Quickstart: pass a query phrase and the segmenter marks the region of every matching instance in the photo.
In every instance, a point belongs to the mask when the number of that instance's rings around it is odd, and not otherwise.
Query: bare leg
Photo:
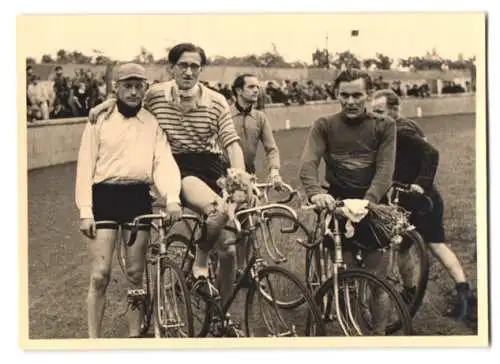
[[[109,229],[97,229],[96,238],[89,241],[89,250],[91,258],[91,265],[90,282],[88,294],[88,332],[89,338],[99,338],[101,335],[101,328],[105,305],[105,293],[110,279],[111,265],[114,248],[117,235],[117,230]]]
[[[456,284],[461,283],[465,283],[466,279],[465,274],[458,259],[455,254],[446,244],[442,243],[430,243],[429,247],[434,256],[439,260],[442,265],[447,271]]]
[[[126,248],[126,268],[129,281],[129,289],[139,289],[143,288],[143,276],[145,265],[145,260],[148,238],[148,232],[142,231],[138,231],[135,243],[131,246]],[[143,305],[135,309],[129,309],[128,313],[129,329],[129,337],[138,337],[140,334],[140,330],[143,312]],[[128,241],[130,234],[130,230],[123,230],[123,236],[125,241]]]

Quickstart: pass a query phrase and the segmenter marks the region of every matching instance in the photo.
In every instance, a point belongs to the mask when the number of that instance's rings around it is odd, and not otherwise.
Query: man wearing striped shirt
[[[174,80],[154,84],[146,96],[145,107],[155,115],[166,134],[182,175],[182,191],[181,196],[185,205],[197,213],[207,215],[207,232],[205,241],[197,245],[195,264],[193,266],[193,274],[196,278],[208,275],[208,259],[210,250],[218,243],[219,263],[218,286],[223,302],[229,298],[235,277],[235,246],[225,247],[220,243],[229,238],[223,230],[229,218],[216,180],[225,175],[228,166],[225,161],[224,154],[229,158],[231,167],[245,171],[245,165],[239,137],[234,126],[229,106],[224,96],[206,87],[199,82],[199,76],[207,59],[203,49],[189,43],[181,43],[170,49],[168,60]],[[94,109],[91,114],[99,114],[114,104],[114,100],[109,100]]]
[[[102,320],[104,312],[105,294],[110,277],[112,257],[119,227],[124,239],[128,240],[130,233],[128,225],[136,216],[152,212],[152,201],[150,197],[150,186],[154,184],[161,197],[166,200],[167,213],[176,219],[180,217],[181,210],[179,197],[181,186],[179,169],[173,157],[164,133],[153,115],[141,107],[147,85],[144,68],[136,64],[124,64],[117,71],[117,101],[107,118],[100,114],[95,123],[87,123],[84,130],[78,155],[76,181],[76,203],[80,213],[80,230],[88,238],[91,258],[91,273],[88,297],[88,330],[90,339],[100,337]],[[137,236],[135,243],[127,249],[127,271],[131,285],[130,289],[142,289],[142,280],[149,227],[145,225]],[[129,337],[139,337],[141,319],[140,310],[129,310]]]

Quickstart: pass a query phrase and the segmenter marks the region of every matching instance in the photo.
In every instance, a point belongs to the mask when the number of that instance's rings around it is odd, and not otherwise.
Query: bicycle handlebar
[[[402,183],[395,181],[394,180],[391,187],[402,192],[412,192],[411,189],[410,184]],[[325,190],[329,190],[329,184],[325,183],[324,182],[321,186],[321,188]]]
[[[392,185],[392,187],[400,191],[405,192],[411,192],[410,188],[410,184],[407,184],[394,181]]]
[[[278,204],[284,204],[288,203],[293,200],[294,197],[298,195],[298,191],[294,189],[289,185],[285,183],[283,183],[283,188],[290,194],[287,198],[283,200],[277,201]],[[254,192],[258,195],[256,196],[261,196],[262,193],[261,193],[260,189],[268,189],[274,187],[274,183],[258,183],[254,184]]]
[[[156,220],[165,220],[167,216],[162,210],[160,213],[150,214],[146,214],[138,216],[130,223],[128,225],[130,228],[131,233],[128,241],[127,242],[127,246],[131,246],[134,244],[140,224],[146,221],[151,222],[149,221]],[[181,220],[199,220],[198,216],[190,214],[181,214]]]
[[[279,209],[286,210],[295,220],[299,220],[296,213],[290,206],[274,203],[276,204],[271,204],[244,209],[237,211],[234,216],[231,220],[235,227],[238,234],[242,231],[241,225],[238,218],[242,215],[259,211],[263,211],[271,209]],[[140,224],[149,221],[159,219],[165,220],[167,215],[163,212],[152,214],[146,214],[138,216],[129,224],[131,231],[130,237],[127,243],[127,246],[131,246],[134,244]],[[190,214],[182,214],[180,220],[192,220],[199,221],[200,218],[196,215]]]
[[[233,224],[234,224],[238,233],[242,231],[241,225],[238,219],[241,215],[243,215],[254,212],[260,212],[271,209],[280,209],[285,210],[290,213],[295,220],[298,220],[297,214],[293,209],[286,205],[275,203],[276,204],[271,204],[259,206],[254,207],[237,211],[232,219]]]

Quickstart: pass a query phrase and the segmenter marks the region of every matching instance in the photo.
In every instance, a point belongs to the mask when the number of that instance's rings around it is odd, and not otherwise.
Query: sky
[[[193,42],[203,47],[209,57],[220,56],[242,56],[253,53],[260,54],[266,51],[272,51],[274,42],[279,53],[288,61],[304,61],[310,63],[312,52],[318,47],[323,48],[327,44],[330,52],[340,52],[348,49],[363,58],[372,57],[379,52],[394,58],[423,55],[435,47],[441,57],[455,59],[460,52],[467,58],[481,52],[484,46],[484,28],[482,16],[460,13],[439,13],[429,14],[409,13],[389,14],[376,14],[258,15],[151,15],[133,16],[129,15],[71,16],[25,16],[18,18],[18,40],[27,56],[33,56],[39,60],[44,53],[55,55],[58,49],[77,50],[91,56],[93,48],[99,50],[114,59],[129,60],[139,53],[140,47],[144,46],[158,58],[165,56],[165,48],[184,41]],[[359,29],[359,37],[353,38],[349,34],[352,29]]]

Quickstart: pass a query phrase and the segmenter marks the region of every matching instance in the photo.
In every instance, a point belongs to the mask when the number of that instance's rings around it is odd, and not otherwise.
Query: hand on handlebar
[[[335,200],[332,195],[321,193],[314,195],[310,198],[311,203],[321,209],[327,209],[331,211],[335,210]]]
[[[182,216],[182,209],[180,204],[176,202],[171,202],[173,203],[169,203],[166,205],[165,214],[165,220],[167,224],[171,224],[175,222],[180,220]]]
[[[285,190],[284,183],[280,175],[278,174],[274,174],[276,175],[271,175],[269,179],[270,181],[270,183],[272,183],[274,188],[279,192]]]
[[[410,187],[410,191],[420,194],[424,194],[425,191],[424,190],[420,185],[416,184],[411,184]]]

